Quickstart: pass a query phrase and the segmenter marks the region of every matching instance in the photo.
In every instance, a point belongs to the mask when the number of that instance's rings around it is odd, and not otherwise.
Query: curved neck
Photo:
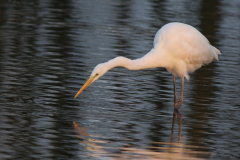
[[[117,57],[113,59],[112,59],[105,63],[108,67],[109,68],[108,70],[112,69],[112,68],[120,66],[120,67],[124,67],[130,70],[139,70],[149,68],[153,68],[160,67],[158,62],[159,62],[158,58],[156,57],[156,53],[155,55],[152,49],[149,53],[142,57],[137,59],[133,60],[123,57]]]

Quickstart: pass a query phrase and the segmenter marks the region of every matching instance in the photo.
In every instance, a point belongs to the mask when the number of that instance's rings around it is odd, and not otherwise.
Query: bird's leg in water
[[[183,95],[184,81],[184,77],[182,77],[181,91],[181,96],[179,101],[178,104],[177,111],[179,109],[183,101]]]
[[[174,108],[176,108],[177,100],[177,94],[176,89],[175,76],[173,76],[173,80],[174,88]]]

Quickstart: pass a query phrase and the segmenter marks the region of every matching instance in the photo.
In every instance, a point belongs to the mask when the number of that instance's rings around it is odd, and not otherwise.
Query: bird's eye
[[[98,74],[97,72],[96,76],[100,75]]]

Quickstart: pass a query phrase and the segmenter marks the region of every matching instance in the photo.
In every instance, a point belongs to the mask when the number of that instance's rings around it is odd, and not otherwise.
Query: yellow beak
[[[89,86],[97,75],[93,75],[95,76],[90,77],[82,87],[77,93],[74,98],[74,99],[85,89]]]

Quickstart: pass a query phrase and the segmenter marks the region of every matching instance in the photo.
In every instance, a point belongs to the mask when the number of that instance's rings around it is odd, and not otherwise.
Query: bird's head
[[[75,98],[85,89],[92,83],[97,80],[102,76],[108,71],[107,67],[105,63],[100,63],[102,64],[98,64],[94,69],[91,74],[89,78],[78,92],[75,96],[74,98]]]

